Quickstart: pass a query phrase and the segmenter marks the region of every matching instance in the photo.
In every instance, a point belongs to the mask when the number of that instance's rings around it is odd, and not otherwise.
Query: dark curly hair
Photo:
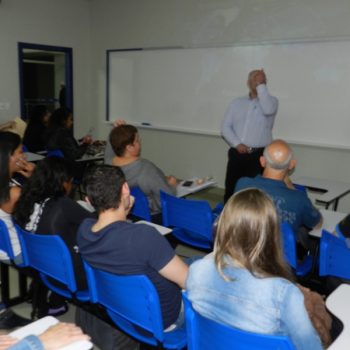
[[[64,158],[54,157],[47,157],[38,163],[32,175],[23,187],[21,196],[15,207],[13,217],[18,224],[23,227],[29,220],[34,208],[34,203],[40,203],[47,198],[58,198],[65,195],[64,183],[70,181],[73,177],[71,168],[68,162]]]
[[[118,208],[121,200],[122,186],[126,182],[124,173],[119,167],[108,165],[97,165],[89,169],[85,175],[83,181],[87,195],[92,205],[99,214],[104,211],[113,208]]]

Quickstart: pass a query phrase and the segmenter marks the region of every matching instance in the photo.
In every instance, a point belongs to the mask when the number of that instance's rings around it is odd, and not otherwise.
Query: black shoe
[[[32,322],[31,320],[22,317],[13,312],[12,310],[8,308],[4,311],[0,313],[0,329],[5,329],[9,330],[15,328],[24,326]]]

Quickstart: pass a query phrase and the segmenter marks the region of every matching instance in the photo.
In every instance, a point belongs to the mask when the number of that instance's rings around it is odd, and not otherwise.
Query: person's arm
[[[10,214],[12,214],[15,206],[21,194],[21,188],[17,186],[15,186],[10,188],[10,199],[6,202],[1,205],[1,209],[7,213]]]
[[[79,146],[77,142],[72,135],[71,135],[69,130],[62,129],[59,134],[57,138],[59,139],[59,146],[58,148],[63,152],[65,157],[69,159],[74,160],[81,158],[86,151],[86,150],[88,146],[87,144],[83,144]]]
[[[303,214],[302,221],[302,225],[306,226],[308,228],[320,229],[321,228],[323,223],[323,219],[322,215],[319,210],[315,207],[313,205],[310,199],[306,196],[308,195],[304,194],[305,196],[304,200],[304,204],[302,212]]]
[[[276,97],[270,95],[267,87],[266,84],[262,83],[257,86],[257,91],[259,103],[263,112],[265,116],[272,116],[276,114],[277,113],[278,105],[278,101]]]
[[[176,254],[171,261],[160,270],[159,271],[160,274],[167,279],[177,284],[180,288],[184,289],[188,273],[188,267]]]
[[[176,193],[176,187],[169,184],[165,175],[158,167],[151,162],[147,160],[143,160],[144,164],[143,172],[139,181],[141,189],[144,187],[148,189],[148,191],[152,193],[152,197],[156,204],[158,208],[161,208],[160,199],[160,190],[170,194],[175,195]]]
[[[288,336],[292,341],[296,349],[301,350],[322,350],[323,348],[319,337],[311,322],[305,307],[303,295],[296,286],[290,284],[287,288],[286,293],[281,301],[282,302],[281,313],[281,323],[285,328]]]
[[[4,348],[4,349],[9,350],[45,350],[43,345],[41,341],[38,336],[33,335],[29,335],[19,341],[18,342],[17,338],[15,343],[9,347]]]
[[[241,140],[235,132],[233,125],[234,117],[235,100],[230,105],[226,111],[224,118],[221,124],[221,134],[224,139],[231,147],[235,147],[241,144]]]
[[[28,336],[24,338],[20,341],[6,349],[9,350],[57,350],[68,345],[77,341],[89,340],[88,336],[82,333],[81,329],[73,324],[63,323],[58,323],[47,330],[38,337],[33,335]]]
[[[142,262],[142,264],[150,266],[166,279],[176,284],[181,288],[184,288],[188,272],[188,266],[177,256],[167,240],[154,228],[144,224],[134,225],[138,226],[138,232],[135,232],[134,249],[134,253]]]

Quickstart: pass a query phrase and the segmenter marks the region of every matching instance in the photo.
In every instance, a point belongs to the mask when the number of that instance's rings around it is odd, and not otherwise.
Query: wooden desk
[[[216,181],[212,180],[213,179],[204,181],[202,184],[196,184],[197,179],[199,178],[192,178],[190,179],[181,181],[177,186],[176,191],[177,189],[177,193],[176,196],[179,197],[185,197],[191,194],[205,189],[216,185]],[[191,181],[194,183],[190,186],[183,186],[183,184],[187,181]]]
[[[350,285],[346,284],[342,284],[334,291],[329,296],[326,301],[326,305],[329,310],[337,317],[341,320],[344,326],[343,330],[339,336],[331,345],[328,349],[331,350],[349,350],[350,348],[350,292]]]
[[[293,177],[292,181],[296,184],[302,185],[311,191],[320,192],[316,197],[316,202],[325,205],[325,208],[328,209],[329,205],[333,203],[333,210],[336,211],[338,205],[339,199],[346,195],[350,192],[350,183],[346,183],[332,180],[318,179],[310,177]]]
[[[323,209],[320,210],[320,211],[323,217],[323,224],[321,229],[314,229],[309,232],[309,236],[310,235],[314,237],[320,238],[322,234],[322,230],[326,230],[332,233],[335,229],[336,226],[347,214],[329,210]],[[350,345],[349,348],[350,350]]]

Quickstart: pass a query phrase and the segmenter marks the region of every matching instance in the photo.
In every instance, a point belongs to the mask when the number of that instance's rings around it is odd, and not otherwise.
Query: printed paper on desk
[[[142,220],[140,221],[135,222],[135,224],[145,224],[154,227],[160,234],[164,235],[168,234],[172,232],[172,229],[171,229],[167,227],[150,222]]]

